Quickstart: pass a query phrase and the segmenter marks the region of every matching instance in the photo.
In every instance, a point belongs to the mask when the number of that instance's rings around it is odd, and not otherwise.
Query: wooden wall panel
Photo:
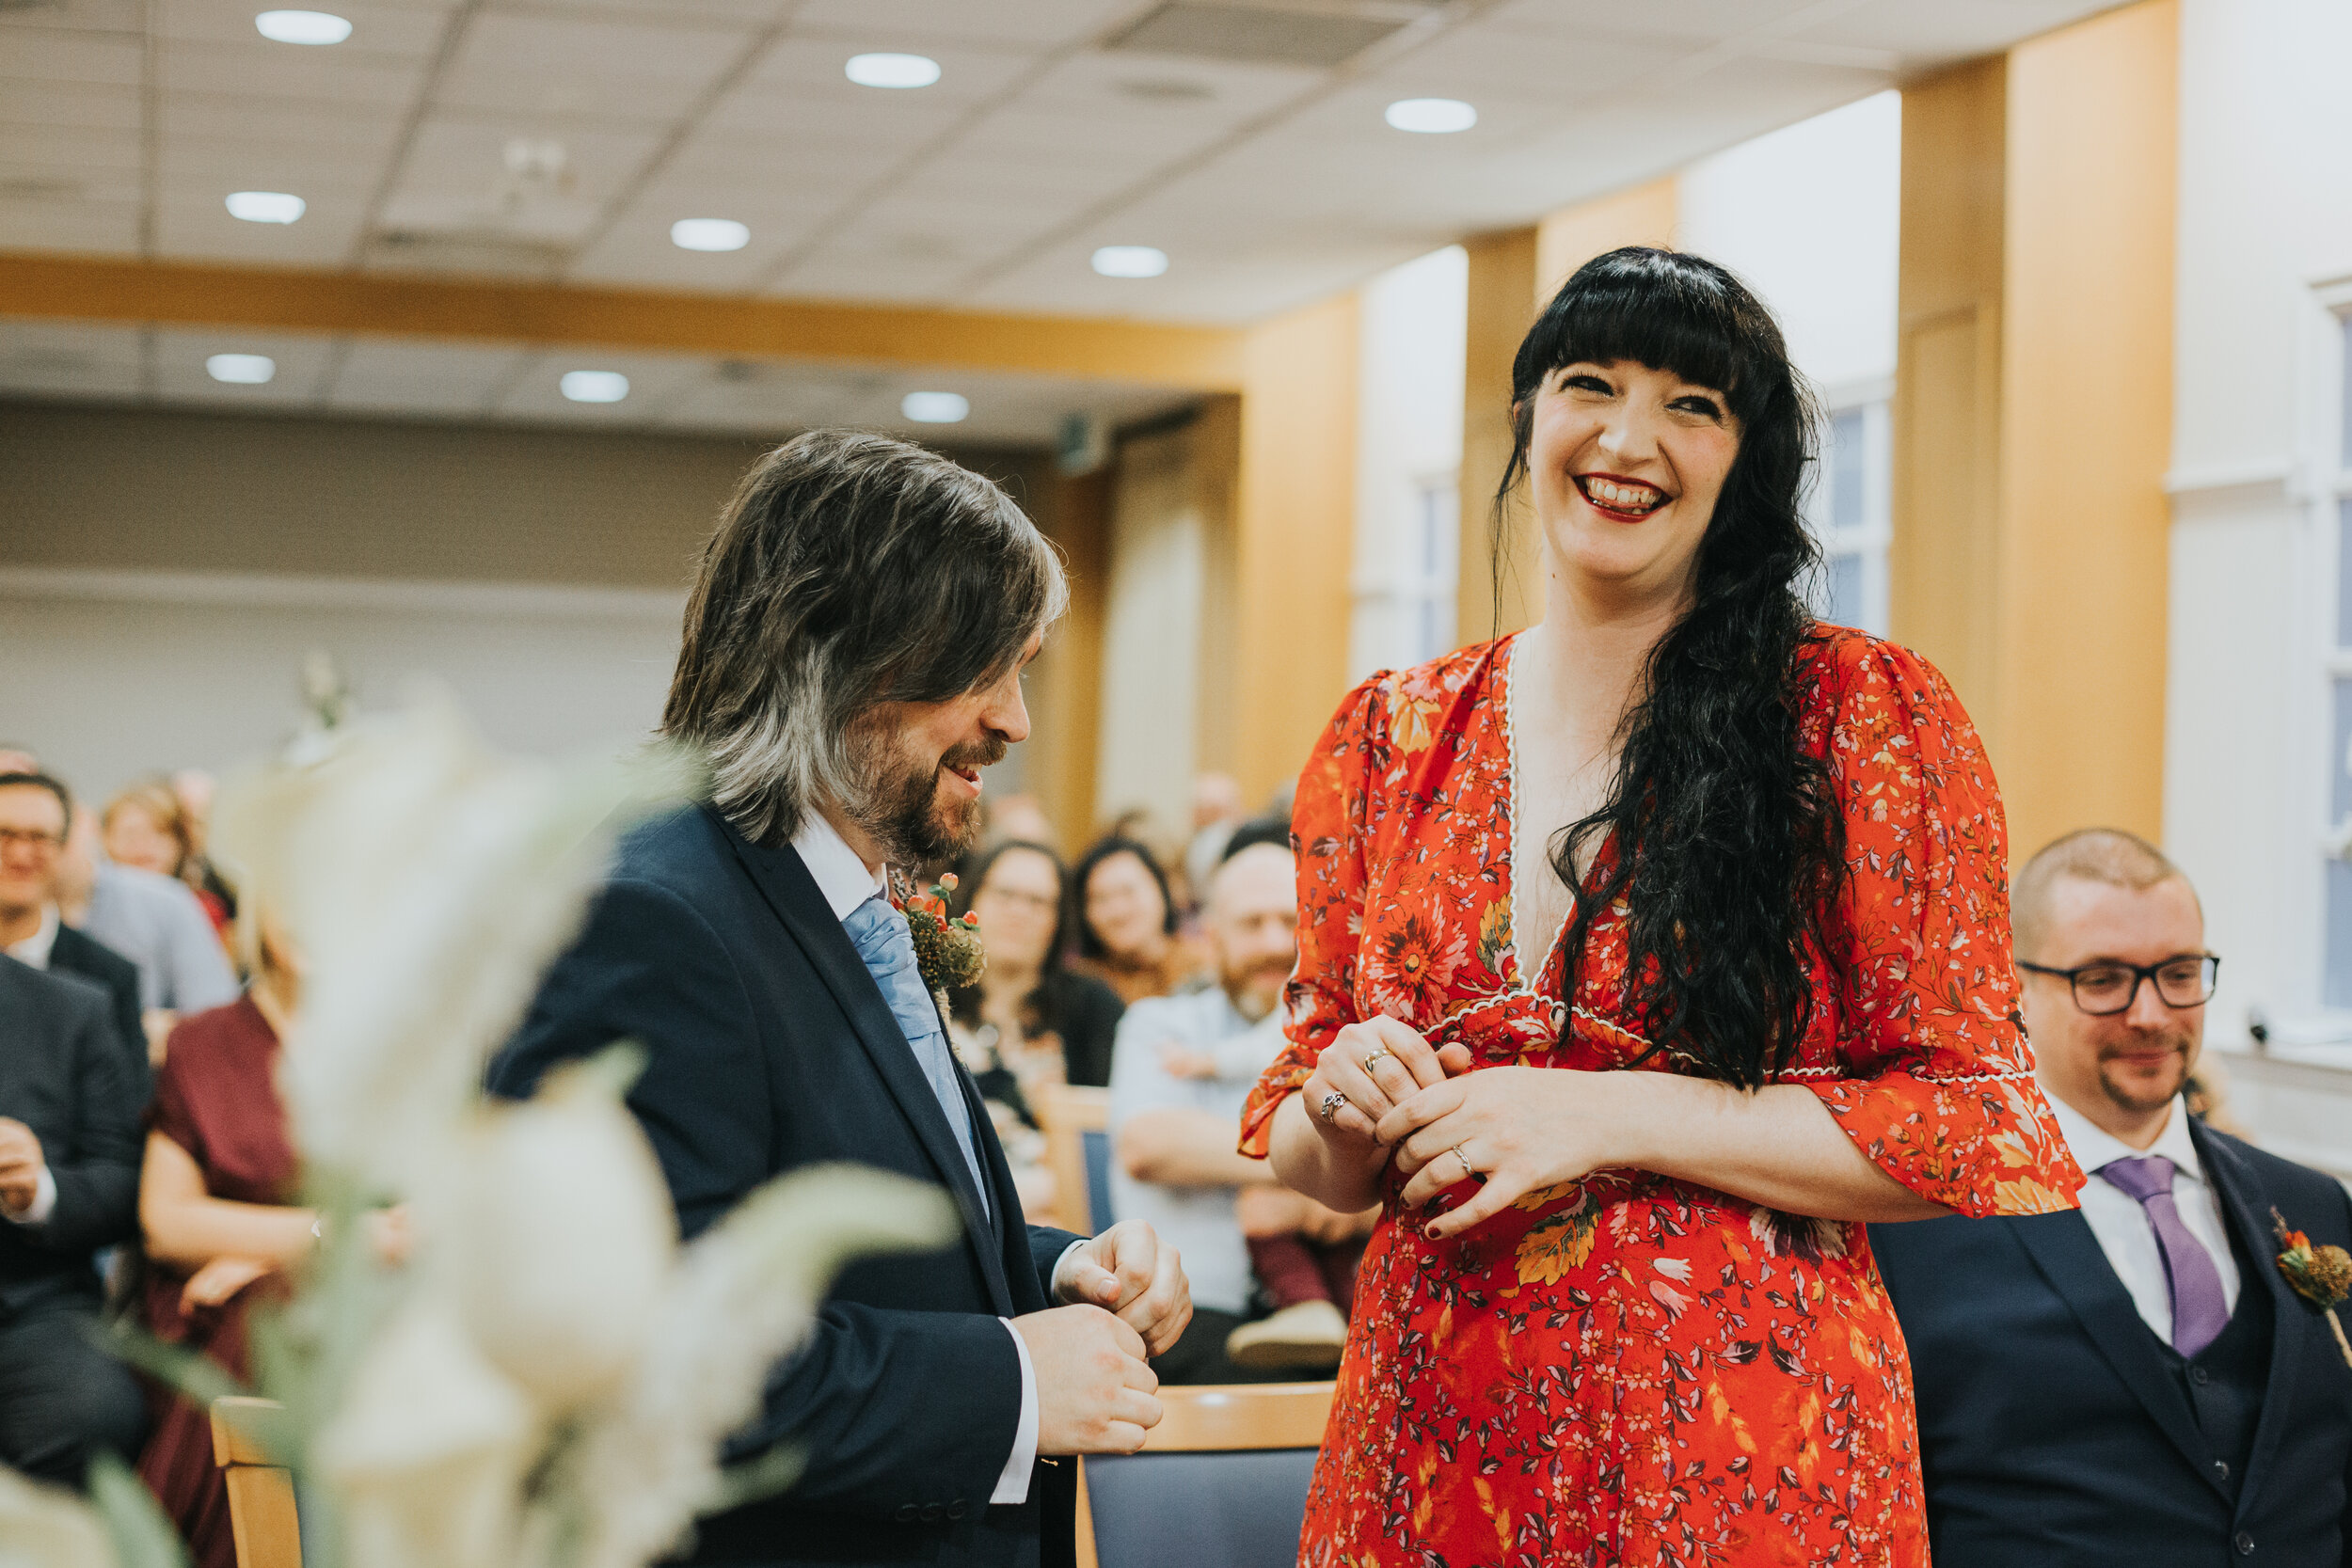
[[[1468,272],[1462,454],[1459,474],[1460,560],[1457,596],[1457,639],[1466,645],[1526,626],[1533,618],[1531,608],[1539,602],[1526,508],[1516,500],[1506,517],[1506,546],[1499,599],[1490,526],[1493,499],[1513,450],[1509,413],[1512,360],[1533,319],[1538,262],[1537,230],[1531,228],[1483,236],[1466,243]]]

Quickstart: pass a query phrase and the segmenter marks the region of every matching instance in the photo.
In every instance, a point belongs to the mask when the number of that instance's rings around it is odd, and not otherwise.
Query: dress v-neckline
[[[1575,919],[1577,909],[1576,889],[1568,888],[1565,909],[1540,954],[1532,976],[1522,959],[1522,924],[1519,898],[1522,831],[1524,822],[1519,786],[1521,765],[1515,713],[1517,656],[1526,634],[1514,632],[1498,660],[1502,688],[1501,712],[1506,753],[1502,792],[1511,830],[1503,893],[1513,935],[1509,961],[1513,973],[1506,978],[1506,990],[1534,995]],[[1564,990],[1573,990],[1571,982],[1564,975]]]

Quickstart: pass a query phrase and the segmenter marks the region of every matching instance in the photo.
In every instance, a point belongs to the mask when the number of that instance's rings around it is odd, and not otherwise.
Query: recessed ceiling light
[[[852,56],[844,67],[848,79],[859,85],[877,87],[904,89],[927,87],[938,81],[942,70],[935,60],[919,55],[894,53],[869,53]]]
[[[238,385],[265,385],[274,378],[276,368],[274,360],[265,356],[247,354],[226,353],[210,356],[205,362],[207,372],[217,382]]]
[[[566,372],[561,377],[559,387],[563,396],[573,403],[610,404],[625,400],[630,388],[627,375],[611,371],[579,370]]]
[[[1158,277],[1168,271],[1168,260],[1166,253],[1154,247],[1142,245],[1105,245],[1092,252],[1091,266],[1096,273],[1108,277],[1139,278]]]
[[[913,422],[944,424],[960,422],[968,417],[970,405],[967,399],[960,394],[947,391],[916,391],[906,394],[902,401],[901,414]]]
[[[344,41],[353,32],[353,24],[341,16],[320,11],[291,9],[274,9],[259,13],[255,19],[257,28],[264,37],[276,41],[307,45],[329,45]]]
[[[231,216],[248,222],[270,224],[291,224],[300,218],[306,211],[306,202],[298,196],[279,192],[242,191],[230,194],[226,199],[226,207]]]
[[[750,235],[748,227],[738,221],[721,218],[687,218],[673,223],[670,232],[671,241],[678,247],[695,251],[721,252],[739,250],[748,245]]]
[[[1403,131],[1425,134],[1449,134],[1468,130],[1477,123],[1477,113],[1473,106],[1462,101],[1439,98],[1405,99],[1391,103],[1385,112],[1386,122],[1391,127]]]

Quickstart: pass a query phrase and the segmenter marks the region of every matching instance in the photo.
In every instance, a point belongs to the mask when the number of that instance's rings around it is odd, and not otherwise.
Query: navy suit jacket
[[[763,1417],[731,1444],[732,1458],[785,1443],[805,1454],[806,1466],[788,1493],[703,1521],[692,1561],[814,1564],[911,1562],[1021,1567],[1073,1560],[1073,1465],[1040,1459],[1024,1505],[988,1504],[1014,1442],[1021,1403],[1018,1351],[1000,1320],[1046,1308],[1053,1265],[1073,1236],[1025,1225],[1008,1166],[968,1074],[962,1087],[991,1189],[985,1211],[955,1135],[889,1007],[795,849],[754,846],[707,805],[667,816],[627,836],[580,938],[550,970],[521,1028],[489,1069],[492,1093],[527,1097],[548,1068],[628,1038],[644,1047],[648,1062],[628,1101],[659,1155],[685,1237],[694,1237],[776,1174],[817,1162],[853,1161],[947,1187],[965,1218],[965,1237],[951,1250],[852,1264],[825,1303],[810,1341],[771,1375]]]
[[[2278,1568],[2347,1568],[2352,1557],[2352,1374],[2319,1310],[2293,1292],[2274,1264],[2271,1208],[2317,1243],[2352,1245],[2352,1200],[2337,1181],[2192,1122],[2191,1134],[2245,1255],[2240,1296],[2270,1315],[2274,1336],[2259,1425],[2233,1500],[2179,1380],[2078,1210],[2033,1217],[1950,1218],[1871,1227],[1871,1242],[1911,1351],[1933,1557],[1938,1568],[2069,1568],[2088,1564],[2205,1568],[2239,1563]]]

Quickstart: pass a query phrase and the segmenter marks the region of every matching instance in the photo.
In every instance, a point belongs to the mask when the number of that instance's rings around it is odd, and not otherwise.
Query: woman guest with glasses
[[[1073,968],[1108,985],[1127,1006],[1149,997],[1170,995],[1205,974],[1212,966],[1204,944],[1180,930],[1180,911],[1161,863],[1142,842],[1115,832],[1093,845],[1079,861],[1073,879],[1077,914],[1077,954]]]
[[[1522,480],[1539,539],[1543,620],[1528,631],[1364,683],[1342,706],[1297,789],[1300,928],[1289,1040],[1246,1113],[1244,1146],[1328,1208],[1384,1208],[1362,1265],[1334,1410],[1308,1507],[1302,1560],[1317,1568],[1439,1562],[1924,1565],[1928,1551],[1906,1354],[1861,1222],[2064,1210],[2080,1181],[2037,1088],[2015,1013],[2001,808],[1979,737],[1943,678],[1908,650],[1812,620],[1799,593],[1819,560],[1801,515],[1814,411],[1771,316],[1729,273],[1694,256],[1627,248],[1580,268],[1527,334],[1514,366],[1515,451],[1496,509],[1496,559]]]
[[[977,984],[950,991],[950,1034],[959,1055],[973,1074],[1004,1145],[1025,1203],[1034,1212],[1049,1212],[1055,1201],[1036,1110],[1041,1090],[1053,1084],[1107,1086],[1114,1036],[1125,1006],[1108,986],[1063,966],[1066,910],[1064,871],[1059,857],[1042,844],[1011,839],[983,854],[957,889],[952,913],[977,913],[988,964]]]

